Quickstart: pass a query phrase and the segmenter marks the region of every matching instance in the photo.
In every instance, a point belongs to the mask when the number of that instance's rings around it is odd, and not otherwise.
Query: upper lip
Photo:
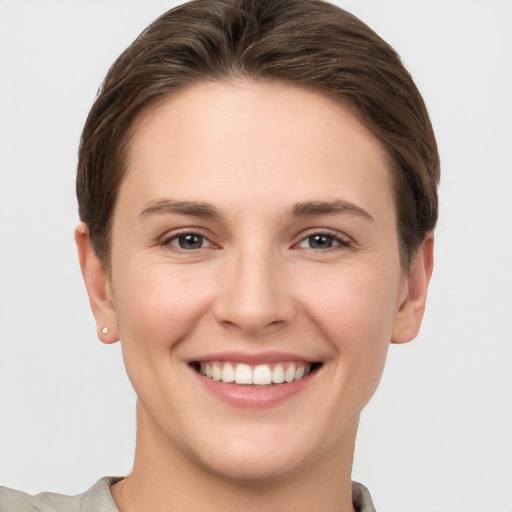
[[[255,353],[251,353],[236,351],[227,351],[225,352],[219,352],[204,354],[200,356],[190,359],[188,363],[199,362],[226,361],[236,363],[243,363],[248,365],[269,364],[283,362],[303,362],[310,363],[319,362],[318,359],[311,358],[289,352],[273,351]]]

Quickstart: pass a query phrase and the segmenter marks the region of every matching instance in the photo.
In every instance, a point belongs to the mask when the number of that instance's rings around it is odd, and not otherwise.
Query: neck
[[[296,512],[309,512],[313,510],[344,512],[353,512],[351,488],[351,473],[357,425],[353,425],[342,446],[337,446],[301,469],[287,474],[255,481],[229,478],[219,475],[173,445],[145,414],[141,414],[141,406],[138,410],[137,442],[134,466],[130,475],[112,487],[112,494],[120,512],[140,512],[148,509],[154,512],[191,512],[199,510],[207,510],[213,512],[237,512],[241,510],[250,512],[290,510]]]

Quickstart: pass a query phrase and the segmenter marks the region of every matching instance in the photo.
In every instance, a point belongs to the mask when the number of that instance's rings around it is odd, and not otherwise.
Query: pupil
[[[310,237],[310,247],[313,248],[328,248],[332,247],[332,245],[333,241],[331,237],[324,235],[314,235]]]
[[[179,244],[180,248],[185,249],[197,249],[202,247],[203,237],[199,235],[190,234],[179,237]]]

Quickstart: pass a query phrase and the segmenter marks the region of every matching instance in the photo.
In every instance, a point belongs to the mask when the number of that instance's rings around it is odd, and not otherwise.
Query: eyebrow
[[[296,217],[321,216],[325,215],[342,214],[356,215],[373,222],[375,220],[367,211],[352,203],[344,200],[334,200],[332,201],[311,201],[300,203],[296,203],[292,208],[290,212],[291,216]]]
[[[222,216],[216,207],[206,202],[188,201],[177,201],[169,199],[159,199],[150,202],[142,211],[139,216],[139,220],[143,220],[149,216],[155,214],[164,214],[168,213],[185,215],[204,218],[221,219]]]
[[[224,217],[215,206],[207,202],[191,201],[177,201],[169,199],[159,199],[149,202],[139,215],[140,220],[144,220],[149,216],[156,214],[178,214],[190,216],[220,220]],[[304,217],[343,214],[356,215],[373,222],[373,218],[368,212],[356,205],[347,201],[338,199],[330,201],[310,201],[297,203],[290,209],[289,214],[292,217]]]

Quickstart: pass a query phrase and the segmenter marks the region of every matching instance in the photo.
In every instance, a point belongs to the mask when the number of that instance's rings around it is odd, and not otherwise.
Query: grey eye
[[[177,237],[174,241],[176,246],[177,244],[181,249],[190,250],[199,249],[203,247],[204,241],[204,237],[200,235],[196,234],[184,234],[186,235],[181,235]]]
[[[326,249],[330,248],[334,245],[335,241],[331,236],[323,234],[316,234],[310,236],[306,239],[308,243],[309,248],[316,249]]]
[[[301,240],[297,247],[319,251],[340,248],[350,247],[350,241],[341,237],[341,235],[331,234],[327,232],[319,232],[317,233],[313,233]]]

